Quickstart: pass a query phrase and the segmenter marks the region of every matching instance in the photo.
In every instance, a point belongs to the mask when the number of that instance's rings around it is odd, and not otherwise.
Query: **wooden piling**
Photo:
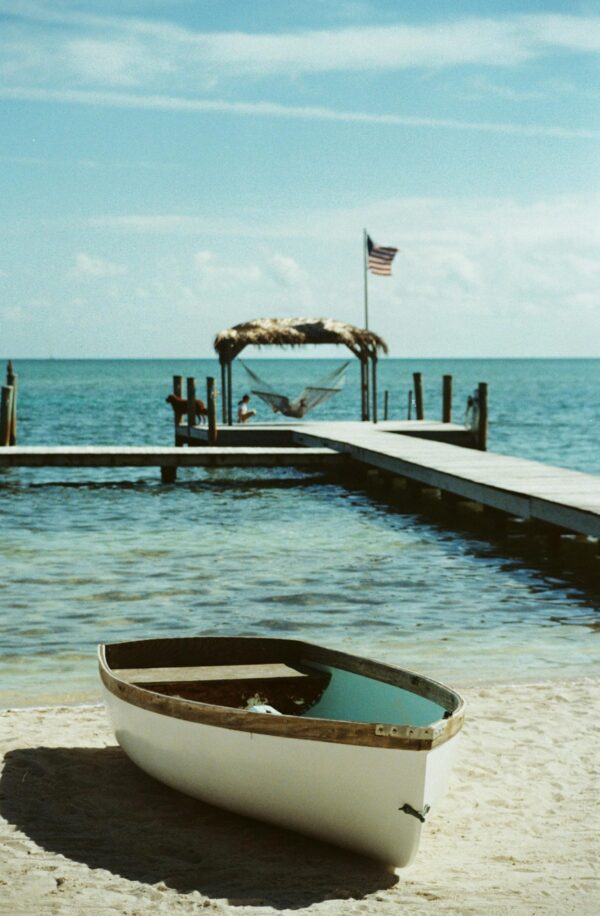
[[[443,375],[443,399],[442,422],[449,423],[452,421],[452,375]]]
[[[422,375],[419,371],[418,372],[413,373],[413,377],[415,396],[416,420],[424,420],[423,390],[422,383]]]
[[[161,466],[160,470],[161,474],[161,481],[168,484],[176,482],[177,468],[176,466]]]
[[[173,393],[177,398],[182,396],[182,375],[173,375]]]
[[[186,382],[187,404],[187,419],[188,431],[196,425],[196,392],[195,377],[188,377]]]
[[[408,393],[407,415],[407,419],[410,420],[412,419],[412,410],[413,396],[413,392],[411,388]]]
[[[481,450],[487,450],[488,420],[488,387],[487,383],[478,383],[478,399],[479,417],[477,433],[477,448]]]
[[[13,386],[2,386],[0,404],[0,446],[10,446],[11,428],[12,410],[13,390]]]
[[[384,395],[384,420],[387,421],[389,413],[389,390],[385,390]]]
[[[377,396],[377,356],[373,354],[372,359],[372,402],[373,422],[378,423]]]
[[[12,361],[10,359],[7,364],[7,385],[13,389],[12,400],[10,427],[9,445],[14,446],[17,444],[17,377],[13,369]]]
[[[207,377],[206,381],[207,387],[208,432],[208,444],[212,446],[216,445],[218,437],[217,422],[217,392],[214,377]]]

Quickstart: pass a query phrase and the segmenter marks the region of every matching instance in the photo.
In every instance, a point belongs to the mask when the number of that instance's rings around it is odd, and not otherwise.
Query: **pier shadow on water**
[[[211,898],[227,899],[231,905],[296,909],[329,899],[358,899],[397,884],[398,876],[382,865],[306,837],[232,814],[187,797],[155,781],[132,764],[120,748],[39,748],[14,750],[6,755],[0,787],[0,810],[3,816],[44,850],[133,881],[154,885],[161,882],[178,893],[198,892]]]

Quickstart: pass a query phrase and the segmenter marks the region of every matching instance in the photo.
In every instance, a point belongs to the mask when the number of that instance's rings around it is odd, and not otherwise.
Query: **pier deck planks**
[[[300,444],[333,448],[375,468],[387,471],[523,518],[539,520],[589,536],[600,537],[600,476],[550,466],[534,461],[464,448],[460,446],[391,433],[373,425],[350,423],[308,424],[296,428],[294,439]]]
[[[600,538],[600,476],[551,466],[539,462],[481,451],[421,436],[454,436],[457,429],[448,424],[408,421],[399,423],[326,422],[270,424],[274,438],[285,430],[293,445],[282,447],[257,446],[176,447],[64,446],[0,447],[0,467],[258,467],[336,467],[348,457],[364,464],[526,519],[533,519],[588,536]],[[248,432],[261,433],[268,442],[266,425],[260,428],[248,427]],[[242,433],[242,439],[246,429],[224,427]]]

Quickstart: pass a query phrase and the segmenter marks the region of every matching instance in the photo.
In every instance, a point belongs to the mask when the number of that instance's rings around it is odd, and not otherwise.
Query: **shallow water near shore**
[[[395,663],[454,684],[578,677],[598,673],[598,594],[547,566],[539,568],[473,532],[450,529],[403,506],[389,504],[371,492],[324,477],[287,470],[189,470],[179,473],[177,485],[161,486],[156,470],[16,470],[0,472],[0,575],[4,585],[0,599],[4,623],[0,644],[0,706],[94,699],[98,694],[95,653],[98,642],[196,633],[281,636],[306,639]],[[392,359],[382,364],[382,389],[396,387],[396,406],[414,368],[424,369],[432,384],[449,371],[465,395],[481,380],[490,381],[491,420],[490,449],[595,472],[600,470],[596,433],[600,361],[430,361],[419,366]],[[172,421],[164,404],[172,373],[216,374],[214,363],[150,361],[16,362],[19,379],[19,444],[91,443],[172,444]],[[268,377],[288,377],[291,390],[326,371],[333,361],[282,360],[255,362]],[[324,406],[315,418],[353,418],[357,392],[351,379],[343,395]],[[585,379],[587,395],[576,413],[567,396],[576,379]],[[516,404],[510,404],[516,376],[530,383]],[[439,415],[432,389],[428,416]]]

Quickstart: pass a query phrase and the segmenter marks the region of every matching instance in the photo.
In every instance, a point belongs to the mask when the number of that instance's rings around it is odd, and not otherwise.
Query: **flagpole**
[[[367,330],[369,326],[368,321],[368,259],[367,230],[363,228],[363,251],[364,273],[364,325]]]

